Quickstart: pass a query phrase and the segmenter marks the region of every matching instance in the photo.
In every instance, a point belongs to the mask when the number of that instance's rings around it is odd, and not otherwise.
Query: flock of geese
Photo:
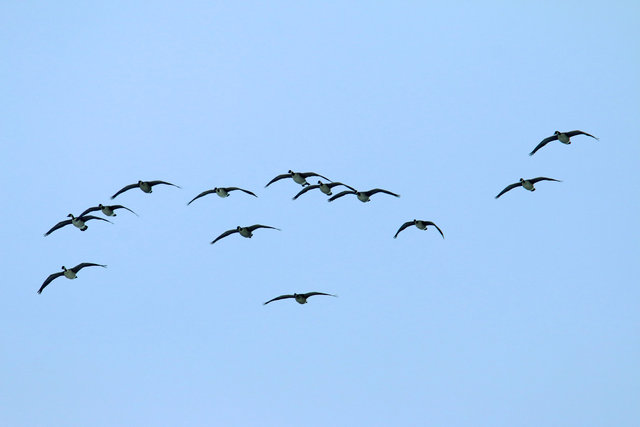
[[[327,202],[332,202],[346,195],[355,195],[360,202],[369,202],[372,196],[379,193],[387,194],[396,197],[400,195],[384,189],[376,188],[362,192],[342,182],[335,182],[315,172],[295,172],[290,170],[285,174],[278,175],[266,184],[265,188],[278,181],[289,178],[303,187],[293,198],[294,201],[307,192],[317,189],[329,197]],[[43,236],[47,236],[55,231],[68,225],[72,225],[82,231],[86,231],[88,227],[86,223],[91,220],[112,221],[89,214],[98,211],[108,217],[117,217],[116,210],[123,209],[137,215],[134,211],[122,205],[99,205],[88,208],[77,217],[71,213],[66,217],[71,218],[59,222],[46,232]],[[62,276],[68,279],[76,279],[79,271],[86,267],[102,267],[106,269],[106,265],[84,262],[72,268],[61,267],[62,271],[51,274],[46,278],[37,292],[39,294],[54,280]],[[565,132],[555,131],[553,135],[542,140],[529,154],[531,156],[550,142],[557,140],[564,144],[571,144],[571,136],[584,135],[599,140],[595,136],[579,130]],[[281,230],[275,227],[259,224],[247,226],[238,226],[222,233],[209,243],[214,244],[220,240],[233,234],[237,233],[246,238],[251,238],[256,229],[266,229]],[[111,196],[112,200],[124,192],[137,188],[146,193],[152,193],[154,186],[161,184],[181,188],[180,186],[162,180],[148,181],[139,181],[124,187]],[[538,177],[527,179],[520,178],[518,182],[508,185],[495,197],[496,199],[511,190],[520,186],[529,191],[535,191],[534,184],[543,181],[550,181],[561,182],[556,179],[545,177]],[[187,205],[202,197],[214,193],[222,198],[228,197],[232,191],[240,191],[257,198],[256,193],[237,187],[217,187],[202,192],[189,201]],[[433,221],[413,219],[402,224],[392,238],[397,238],[399,233],[408,228],[414,226],[420,230],[426,230],[430,226],[436,229],[444,240],[444,233]],[[336,295],[320,292],[307,292],[281,295],[265,302],[264,305],[283,299],[293,299],[300,304],[306,304],[309,297],[319,295],[336,297]],[[329,182],[317,181],[317,184],[311,185],[306,180],[311,177],[319,177]],[[348,189],[333,195],[332,189],[338,186],[342,186]]]

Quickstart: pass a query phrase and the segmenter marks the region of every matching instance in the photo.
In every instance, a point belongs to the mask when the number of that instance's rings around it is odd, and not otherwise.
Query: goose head
[[[71,213],[70,213],[66,216],[73,219],[75,218],[73,214]]]

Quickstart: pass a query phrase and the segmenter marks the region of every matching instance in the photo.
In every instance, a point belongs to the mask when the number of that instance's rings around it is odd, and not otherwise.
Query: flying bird
[[[411,226],[415,225],[418,229],[422,230],[426,230],[429,225],[434,226],[438,230],[444,240],[444,236],[442,230],[434,223],[430,221],[418,220],[414,219],[413,221],[409,221],[404,223],[398,230],[394,236],[394,238],[397,238],[398,234],[405,229]]]
[[[245,227],[238,226],[234,229],[228,230],[223,233],[210,243],[213,244],[219,240],[232,234],[237,233],[246,238],[252,238],[253,233],[256,229],[261,228],[274,229],[280,231],[280,229],[274,227],[258,224],[253,225]]]
[[[548,137],[542,140],[529,154],[531,156],[548,143],[555,140],[558,140],[564,144],[571,144],[570,138],[577,135],[585,135],[593,138],[597,140],[600,139],[588,133],[584,132],[580,130],[576,130],[572,131],[566,132],[555,131],[553,136]]]
[[[43,289],[49,285],[52,281],[61,276],[63,276],[69,279],[73,279],[77,278],[77,274],[82,268],[92,266],[98,266],[106,268],[108,266],[99,264],[91,263],[82,263],[70,269],[68,269],[64,266],[61,267],[63,271],[51,274],[45,280],[37,292],[38,294],[42,293]]]
[[[117,216],[114,210],[120,209],[124,209],[129,211],[138,216],[135,212],[128,208],[122,205],[104,205],[100,204],[97,206],[91,207],[85,210],[80,216],[80,218],[91,212],[100,210],[104,215],[109,216]]]
[[[137,183],[128,185],[124,187],[112,196],[111,195],[111,199],[113,199],[120,194],[134,188],[140,188],[143,192],[148,193],[152,193],[152,187],[159,184],[162,184],[174,186],[178,188],[182,188],[180,186],[167,182],[158,180],[152,181],[143,181],[139,180]]]
[[[91,215],[83,215],[76,217],[71,213],[67,216],[72,219],[62,221],[58,223],[43,235],[47,236],[52,233],[52,232],[65,226],[71,224],[78,228],[82,231],[84,231],[88,228],[86,222],[93,219],[105,221],[111,223],[112,222],[100,217],[98,217]]]
[[[262,304],[265,305],[271,302],[284,299],[293,298],[300,304],[306,304],[309,297],[317,295],[323,295],[337,297],[337,295],[319,292],[308,292],[310,293],[298,294],[296,293],[292,294],[282,295],[272,299]]]
[[[278,175],[265,185],[266,188],[271,184],[279,180],[287,178],[292,178],[294,182],[298,183],[304,187],[310,185],[305,179],[312,176],[317,176],[331,182],[328,178],[313,172],[296,172],[289,170],[287,174]]]
[[[520,178],[519,182],[509,185],[502,190],[495,198],[499,198],[503,194],[517,187],[521,186],[527,190],[531,191],[535,191],[534,184],[540,181],[550,181],[561,182],[560,180],[544,177],[536,177],[538,178],[526,179]]]
[[[369,202],[372,195],[380,192],[391,195],[396,197],[400,197],[400,195],[383,189],[376,188],[371,190],[362,192],[355,190],[346,190],[339,193],[335,195],[328,199],[329,203],[339,198],[348,194],[355,194],[361,202]]]
[[[191,204],[195,200],[204,196],[212,193],[216,193],[220,197],[224,198],[228,197],[230,192],[233,191],[238,190],[253,196],[258,197],[252,192],[241,188],[235,187],[219,187],[221,188],[216,187],[216,188],[204,191],[192,199],[187,205]]]
[[[356,189],[348,185],[338,182],[324,183],[319,180],[317,185],[310,185],[305,187],[298,193],[292,198],[295,200],[300,196],[313,189],[319,188],[321,192],[327,195],[332,195],[331,189],[336,186],[341,185],[346,187],[356,192]]]

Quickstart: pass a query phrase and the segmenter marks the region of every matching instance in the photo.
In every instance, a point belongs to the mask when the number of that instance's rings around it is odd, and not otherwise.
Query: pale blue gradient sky
[[[640,333],[639,228],[640,8],[637,2],[461,2],[445,5],[441,2],[242,2],[107,2],[84,5],[73,2],[4,2],[0,7],[0,123],[3,265],[5,271],[0,290],[0,425],[212,425],[335,426],[371,425],[514,426],[567,425],[637,426],[640,422]],[[402,194],[400,199],[377,194],[368,205],[349,197],[329,204],[319,192],[290,200],[301,187],[288,180],[263,186],[287,169],[314,171],[361,189],[380,187]],[[41,235],[66,215],[109,200],[110,194],[139,179],[171,181],[183,188],[157,187],[151,195],[132,190],[115,199],[141,215],[120,212],[112,224],[91,222],[85,233],[68,226],[45,238]],[[108,269],[82,269],[77,280],[56,279],[40,296],[36,291],[48,274],[84,261],[108,264]],[[529,158],[532,147],[555,130],[582,129],[601,138],[576,137],[572,146],[552,143]],[[290,300],[263,306],[262,302],[282,293],[314,291],[337,293],[339,298],[314,297],[303,307]],[[212,195],[185,206],[197,193],[215,186],[239,186],[257,192],[258,199],[237,193],[225,200]],[[542,175],[564,181],[539,183],[534,194],[518,188],[495,201],[496,193],[519,178]],[[209,246],[223,230],[256,223],[278,226],[282,231],[258,230],[251,241],[235,235]],[[436,221],[447,237],[411,228],[392,238],[400,224],[415,217]]]

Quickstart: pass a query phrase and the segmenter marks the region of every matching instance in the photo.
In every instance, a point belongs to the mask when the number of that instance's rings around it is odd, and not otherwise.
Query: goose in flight
[[[300,304],[306,304],[309,297],[317,295],[323,295],[337,297],[337,295],[319,292],[308,292],[310,293],[298,294],[296,293],[292,294],[282,295],[272,299],[262,304],[265,305],[271,302],[284,299],[293,298]]]
[[[369,202],[372,195],[380,192],[391,195],[396,197],[400,197],[400,195],[394,193],[383,189],[376,188],[371,190],[362,192],[355,190],[346,190],[339,193],[335,195],[328,199],[329,203],[339,198],[348,194],[355,194],[361,202]]]
[[[228,197],[230,192],[233,191],[238,190],[253,196],[258,197],[252,192],[241,188],[235,187],[219,187],[221,188],[216,187],[216,188],[204,191],[192,199],[187,205],[191,204],[195,200],[204,196],[212,193],[216,193],[220,197],[224,198]]]
[[[305,179],[312,176],[317,176],[331,182],[328,178],[313,172],[296,172],[289,170],[287,174],[278,175],[265,185],[266,188],[271,184],[279,180],[287,178],[291,178],[297,183],[303,186],[307,186],[311,185]]]
[[[138,216],[135,212],[128,208],[124,206],[120,205],[104,205],[100,204],[97,206],[91,207],[85,210],[79,217],[83,217],[88,213],[100,210],[104,215],[109,216],[117,216],[114,210],[120,209],[124,209],[129,211]]]
[[[552,141],[557,140],[564,144],[571,144],[570,138],[577,135],[585,135],[593,138],[597,140],[600,139],[588,133],[584,132],[580,130],[576,130],[572,131],[566,132],[555,131],[553,136],[548,137],[542,140],[529,154],[531,156],[547,144]]]
[[[84,231],[88,228],[86,222],[93,219],[105,221],[111,223],[112,222],[100,217],[98,217],[91,215],[83,215],[76,217],[71,213],[67,216],[72,219],[62,221],[58,223],[43,235],[47,236],[54,231],[67,225],[71,224],[78,228],[82,231]]]
[[[213,244],[219,240],[230,235],[234,233],[238,233],[242,236],[246,238],[252,238],[253,233],[256,229],[261,228],[274,229],[280,231],[280,229],[274,227],[258,224],[253,225],[245,227],[238,226],[234,229],[228,230],[223,233],[210,243]]]
[[[430,221],[418,220],[414,219],[413,221],[409,221],[404,223],[398,230],[394,236],[394,238],[397,238],[398,234],[405,229],[411,226],[415,225],[418,229],[422,230],[426,230],[429,225],[434,226],[438,230],[444,240],[444,236],[442,230],[434,223]]]
[[[113,195],[110,199],[113,199],[120,194],[134,188],[140,188],[143,192],[148,193],[152,193],[152,187],[159,184],[162,184],[174,186],[178,188],[182,188],[180,186],[167,182],[159,180],[151,181],[141,181],[140,179],[137,183],[128,185],[124,187]]]
[[[313,189],[319,188],[321,192],[327,195],[332,195],[331,189],[336,186],[341,185],[346,187],[356,192],[356,189],[348,185],[338,182],[324,183],[319,180],[317,185],[310,185],[305,187],[297,194],[293,198],[294,201],[300,196]]]
[[[505,193],[517,187],[521,186],[527,190],[531,191],[535,191],[534,184],[540,181],[550,181],[561,182],[560,180],[544,177],[536,177],[538,178],[526,179],[520,178],[519,182],[511,184],[506,187],[495,197],[496,199]]]
[[[37,292],[38,294],[42,293],[43,289],[51,283],[52,281],[61,276],[64,276],[69,279],[75,279],[77,276],[77,274],[82,268],[92,266],[98,266],[106,268],[108,266],[99,264],[91,263],[82,263],[70,269],[68,269],[64,266],[61,267],[63,271],[51,274],[45,280]]]

